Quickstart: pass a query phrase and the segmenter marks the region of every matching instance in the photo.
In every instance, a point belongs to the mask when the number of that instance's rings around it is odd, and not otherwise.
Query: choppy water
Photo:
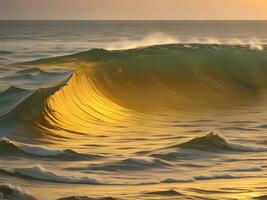
[[[132,22],[128,21],[54,21],[0,21],[0,28],[0,179],[0,199],[108,199],[262,199],[266,199],[267,191],[266,185],[267,155],[266,113],[267,103],[266,97],[267,79],[267,21],[255,22],[159,21]]]

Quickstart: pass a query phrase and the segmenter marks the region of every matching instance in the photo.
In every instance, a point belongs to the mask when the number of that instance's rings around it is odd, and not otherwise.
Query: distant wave
[[[171,196],[169,197],[176,196],[182,196],[184,195],[174,190],[167,190],[165,191],[157,191],[145,193],[146,195],[161,196]]]
[[[248,167],[246,168],[237,168],[226,170],[224,171],[233,172],[257,172],[264,171],[264,169],[260,167]]]
[[[166,147],[155,151],[148,152],[150,156],[164,160],[169,161],[181,159],[199,159],[203,158],[207,159],[207,158],[216,156],[216,154],[228,153],[230,152],[234,153],[257,152],[267,152],[267,147],[258,146],[246,145],[235,143],[230,142],[218,134],[212,132],[207,135],[193,138],[193,139],[183,143]],[[257,170],[253,168],[252,170]],[[246,170],[249,171],[249,169]]]
[[[208,174],[206,175],[200,175],[194,176],[191,178],[186,179],[174,178],[168,178],[161,181],[161,183],[165,183],[169,184],[174,183],[189,183],[197,181],[209,180],[218,179],[237,179],[253,177],[254,176],[242,175],[224,174]]]
[[[3,184],[5,185],[0,185],[0,199],[4,199],[19,200],[37,200],[37,199],[28,193],[28,192],[21,188],[17,186],[9,184]]]
[[[0,55],[5,55],[13,53],[12,51],[0,50]]]
[[[195,179],[193,178],[186,179],[182,179],[176,178],[178,179],[172,178],[169,178],[162,180],[161,183],[190,183],[195,181]]]
[[[235,179],[246,178],[249,176],[241,176],[229,174],[216,174],[214,175],[201,175],[193,177],[196,180],[205,180],[220,179]]]
[[[83,177],[77,176],[63,175],[46,169],[39,165],[35,165],[35,166],[23,168],[7,169],[0,169],[0,173],[21,178],[31,179],[58,183],[74,184],[78,184],[101,185],[153,185],[163,183],[169,184],[174,183],[188,183],[198,181],[217,179],[237,179],[253,177],[253,176],[244,175],[222,174],[220,174],[198,175],[188,179],[182,179],[168,178],[158,182],[143,182],[130,184],[128,183],[116,183],[100,182],[94,179],[84,176]]]
[[[108,162],[95,165],[91,165],[87,167],[75,167],[69,168],[67,169],[76,170],[81,170],[108,171],[135,171],[151,169],[162,169],[167,167],[171,167],[172,165],[166,162],[162,161],[158,159],[140,158],[129,158],[123,160]]]
[[[194,138],[191,140],[187,142],[169,147],[167,148],[175,148],[194,149],[203,151],[218,152],[228,151],[247,152],[260,152],[267,151],[266,147],[243,145],[235,143],[228,142],[226,139],[219,135],[215,133],[212,132],[208,134],[209,135]]]
[[[57,200],[117,200],[116,198],[110,197],[103,197],[97,198],[96,196],[96,198],[84,196],[79,196],[75,195],[77,196],[72,196],[60,198]]]
[[[88,184],[97,185],[104,184],[96,180],[85,176],[83,177],[73,176],[69,176],[58,174],[52,171],[46,169],[39,165],[34,165],[36,166],[25,168],[15,168],[14,170],[2,169],[0,171],[1,172],[5,174],[31,179],[43,181],[53,182],[60,183],[79,184]]]
[[[48,157],[52,158],[66,161],[71,160],[69,161],[78,160],[89,160],[102,158],[101,156],[88,154],[81,154],[69,149],[64,150],[48,148],[48,147],[33,145],[25,144],[17,142],[7,139],[9,138],[2,137],[4,138],[0,138],[0,151],[1,149],[0,155],[2,154],[7,155],[22,156],[20,155],[29,156],[33,156],[41,158],[42,157]]]

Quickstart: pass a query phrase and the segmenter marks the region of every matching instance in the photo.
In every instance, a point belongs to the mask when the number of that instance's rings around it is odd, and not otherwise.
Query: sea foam
[[[21,176],[32,179],[44,181],[54,182],[61,183],[80,184],[92,184],[96,185],[103,184],[96,180],[88,177],[86,176],[81,177],[77,176],[71,176],[59,174],[50,170],[46,169],[39,165],[35,165],[35,166],[23,168],[16,168],[11,170],[7,169],[1,169],[2,173],[4,173],[15,176]]]

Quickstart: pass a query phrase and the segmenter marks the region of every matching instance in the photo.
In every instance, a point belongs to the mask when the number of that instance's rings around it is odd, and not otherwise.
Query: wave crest
[[[9,138],[2,137],[4,138],[0,138],[0,148],[1,152],[0,154],[9,155],[14,154],[12,155],[19,156],[17,155],[33,156],[41,158],[42,157],[48,157],[61,160],[61,159],[66,161],[71,160],[71,161],[76,160],[89,160],[102,158],[102,156],[95,155],[91,154],[81,154],[69,149],[62,150],[58,149],[54,149],[42,146],[32,145],[20,143],[7,139]]]
[[[267,151],[267,148],[263,147],[253,146],[243,145],[235,143],[228,142],[227,140],[218,134],[212,132],[207,135],[199,137],[194,138],[191,140],[187,142],[173,146],[167,148],[177,148],[192,149],[204,151],[217,152],[231,151],[244,152],[260,152]]]
[[[60,183],[80,184],[91,184],[96,185],[103,184],[96,180],[87,177],[69,176],[58,174],[52,171],[46,169],[39,165],[36,165],[31,167],[25,168],[17,168],[13,170],[3,169],[1,169],[2,173],[8,174],[14,176],[18,176],[27,178],[32,179],[44,181]]]

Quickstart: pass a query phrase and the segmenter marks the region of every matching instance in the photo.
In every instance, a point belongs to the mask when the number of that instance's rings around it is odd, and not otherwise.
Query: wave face
[[[189,45],[175,44],[171,45],[162,45],[128,50],[112,51],[101,49],[95,49],[68,56],[34,61],[27,64],[59,64],[79,63],[79,67],[68,82],[56,88],[57,92],[48,97],[44,106],[40,124],[44,129],[63,130],[71,132],[87,133],[101,130],[103,123],[113,125],[117,123],[127,126],[127,123],[138,120],[149,120],[151,116],[166,115],[169,120],[178,113],[186,112],[205,113],[216,110],[230,111],[235,110],[245,110],[254,106],[256,102],[260,102],[265,97],[267,66],[266,51],[252,49],[248,47],[233,45],[215,45],[193,44]]]

